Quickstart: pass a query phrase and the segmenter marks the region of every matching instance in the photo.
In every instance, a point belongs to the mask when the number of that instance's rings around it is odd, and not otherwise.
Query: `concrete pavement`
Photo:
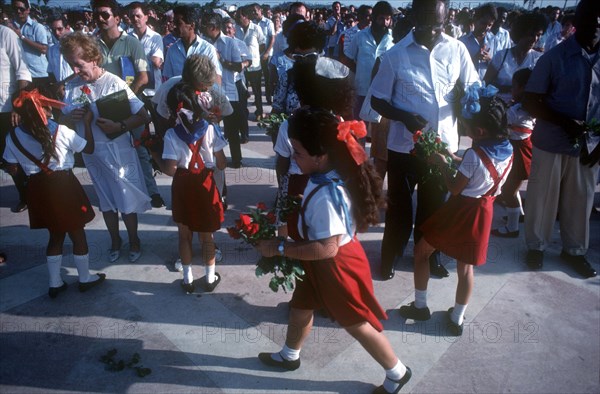
[[[120,261],[108,264],[109,237],[99,212],[87,228],[92,270],[108,274],[106,283],[86,293],[77,292],[77,276],[68,241],[62,275],[70,288],[52,301],[47,295],[47,272],[45,264],[46,233],[42,230],[29,231],[27,213],[14,214],[9,211],[16,201],[16,192],[9,177],[2,173],[0,181],[0,249],[9,255],[8,263],[0,270],[0,393],[72,392],[241,393],[368,393],[384,379],[383,371],[351,336],[324,317],[316,316],[313,331],[301,353],[302,367],[294,372],[276,372],[262,365],[255,356],[262,351],[277,351],[283,345],[290,294],[268,290],[268,277],[254,277],[255,251],[240,242],[229,238],[224,228],[215,236],[225,258],[217,269],[224,279],[214,293],[184,294],[178,284],[182,276],[171,267],[177,255],[177,231],[170,214],[170,178],[159,174],[157,181],[168,208],[154,209],[139,216],[143,255],[135,265],[127,262],[125,243]],[[384,282],[379,280],[379,250],[383,224],[360,236],[372,264],[376,295],[390,317],[384,324],[387,335],[402,361],[413,369],[413,378],[401,392],[429,393],[439,392],[600,393],[600,278],[583,279],[561,261],[558,229],[541,271],[529,272],[524,264],[525,247],[523,239],[491,239],[488,264],[476,270],[475,290],[467,312],[465,332],[459,339],[447,336],[444,313],[453,303],[456,280],[454,261],[444,258],[451,277],[430,280],[429,302],[433,318],[421,324],[403,320],[396,309],[413,299],[411,255],[401,260],[395,278]],[[262,200],[271,206],[275,198],[276,184],[271,143],[263,131],[252,126],[250,143],[243,146],[243,169],[226,169],[229,208],[224,227],[232,224],[237,215]],[[128,361],[135,352],[140,355],[142,365],[153,372],[141,379],[131,367],[119,372],[107,371],[99,359],[111,349],[117,349],[116,359]],[[600,267],[600,214],[594,213],[591,221],[592,235],[588,257],[598,271]],[[98,203],[85,169],[75,170],[96,208]],[[205,276],[199,257],[195,257],[194,278]],[[127,234],[121,224],[123,240]]]

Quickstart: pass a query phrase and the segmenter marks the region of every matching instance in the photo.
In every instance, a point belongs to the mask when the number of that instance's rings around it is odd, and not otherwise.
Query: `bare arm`
[[[341,235],[337,235],[324,239],[320,240],[296,242],[284,242],[284,256],[294,259],[305,261],[323,260],[335,257],[338,252]],[[273,239],[260,241],[256,247],[261,254],[266,257],[279,256],[278,247],[281,241],[274,237]]]
[[[140,93],[144,86],[148,84],[149,79],[148,76],[148,72],[144,71],[141,71],[136,74],[135,78],[131,84],[130,88],[136,95]]]

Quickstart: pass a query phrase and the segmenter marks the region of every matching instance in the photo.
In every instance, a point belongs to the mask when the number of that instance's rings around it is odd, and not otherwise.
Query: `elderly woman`
[[[541,14],[531,13],[527,13],[519,16],[515,21],[510,32],[511,38],[515,44],[511,48],[502,50],[496,53],[487,69],[484,80],[487,84],[492,84],[500,89],[499,97],[507,103],[511,101],[511,86],[513,74],[518,70],[526,68],[533,69],[537,61],[543,54],[533,49],[546,29],[547,25],[545,18]]]
[[[77,76],[65,86],[65,101],[67,105],[63,110],[66,116],[66,120],[72,122],[78,134],[84,135],[84,125],[82,120],[87,111],[93,111],[92,131],[95,142],[95,152],[82,155],[99,199],[99,208],[103,215],[112,243],[108,253],[109,260],[112,264],[119,259],[122,242],[119,233],[119,212],[122,217],[128,233],[129,243],[129,262],[135,262],[140,258],[141,254],[137,214],[150,209],[150,202],[138,158],[129,131],[148,122],[149,118],[142,101],[138,99],[123,80],[100,67],[102,60],[101,52],[94,38],[80,33],[74,33],[61,39],[61,52]],[[126,91],[131,116],[119,122],[100,117],[96,101],[108,95],[122,90]]]

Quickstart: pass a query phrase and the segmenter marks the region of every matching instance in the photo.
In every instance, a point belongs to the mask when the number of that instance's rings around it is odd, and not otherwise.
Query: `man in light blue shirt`
[[[371,18],[372,22],[371,26],[359,31],[352,40],[345,54],[349,59],[349,68],[355,72],[356,104],[354,110],[354,118],[359,120],[359,113],[371,82],[371,75],[376,59],[393,46],[393,42],[391,33],[389,29],[392,24],[393,8],[387,1],[379,1],[373,8]]]
[[[12,5],[15,15],[15,19],[11,27],[22,41],[23,49],[23,56],[31,74],[34,85],[45,85],[48,81],[48,62],[46,56],[48,49],[48,38],[47,31],[43,25],[35,21],[29,16],[30,12],[30,5],[28,0],[13,0]]]
[[[478,72],[480,79],[484,78],[488,66],[493,56],[494,40],[494,36],[491,32],[492,27],[497,18],[497,11],[494,5],[489,3],[477,8],[473,17],[474,23],[474,27],[473,31],[466,35],[462,36],[459,40],[465,44],[475,67]]]
[[[174,13],[175,35],[180,37],[170,48],[166,56],[163,71],[163,76],[167,79],[172,77],[181,75],[185,61],[189,56],[194,54],[203,55],[209,57],[215,66],[217,76],[216,83],[220,85],[221,81],[222,69],[216,48],[195,33],[197,26],[195,21],[199,19],[195,16],[195,10],[189,6],[179,6],[174,8]]]
[[[61,16],[53,16],[49,21],[51,30],[57,42],[49,48],[47,56],[48,58],[48,74],[52,80],[59,82],[63,81],[72,75],[73,75],[73,71],[60,52],[60,39],[64,36],[70,33],[68,22]]]

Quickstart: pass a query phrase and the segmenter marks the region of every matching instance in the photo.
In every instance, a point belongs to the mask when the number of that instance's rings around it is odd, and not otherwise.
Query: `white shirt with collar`
[[[457,130],[457,119],[453,108],[454,104],[453,87],[459,80],[465,87],[480,80],[466,48],[461,42],[443,33],[432,51],[416,42],[412,32],[382,55],[380,68],[372,83],[372,95],[389,103],[394,107],[420,115],[428,121],[426,129],[431,128],[437,131],[442,140],[449,145],[449,150],[455,153],[458,149],[459,138]],[[388,149],[399,153],[408,153],[414,148],[413,135],[401,121],[392,121],[388,137]]]
[[[248,27],[245,32],[240,25],[236,25],[236,37],[244,42],[250,51],[250,55],[252,60],[252,64],[248,67],[248,71],[256,71],[261,70],[260,59],[260,50],[259,46],[266,44],[266,39],[263,33],[261,28],[252,22],[250,22]]]
[[[276,35],[274,26],[273,22],[269,19],[265,17],[263,17],[257,24],[262,30],[263,34],[265,37],[265,45],[267,45],[268,46],[271,41],[272,38]],[[269,57],[273,55],[273,48],[271,48],[268,53]]]
[[[157,57],[164,61],[164,52],[162,36],[149,27],[148,26],[145,33],[140,39],[132,28],[128,33],[128,34],[140,40],[148,61],[149,73],[149,82],[153,82],[153,84],[149,84],[148,88],[144,89],[144,94],[147,96],[152,96],[155,94],[155,90],[159,88],[162,81],[162,73],[161,69],[155,67],[152,61],[152,57]]]
[[[354,37],[348,48],[345,52],[346,56],[356,62],[355,84],[356,94],[359,96],[366,96],[371,82],[371,74],[377,58],[387,51],[394,45],[391,33],[389,30],[383,36],[378,45],[369,27],[358,32]]]
[[[213,42],[207,38],[208,42],[212,43],[216,49],[220,59],[228,62],[241,63],[242,61],[240,50],[234,39],[221,33],[217,39]],[[226,95],[229,100],[234,102],[239,101],[238,93],[235,82],[238,80],[238,72],[223,67],[222,75],[221,88],[222,92]]]
[[[182,74],[183,66],[187,57],[195,54],[200,55],[204,55],[210,58],[215,67],[217,75],[222,76],[222,68],[218,56],[216,48],[212,45],[197,35],[196,39],[186,51],[186,50],[180,38],[170,47],[166,57],[163,72],[163,76],[168,79],[174,76],[178,76]]]
[[[12,95],[18,88],[18,81],[21,80],[31,82],[32,77],[22,54],[23,50],[21,42],[17,34],[7,27],[0,25],[0,113],[12,112]]]

